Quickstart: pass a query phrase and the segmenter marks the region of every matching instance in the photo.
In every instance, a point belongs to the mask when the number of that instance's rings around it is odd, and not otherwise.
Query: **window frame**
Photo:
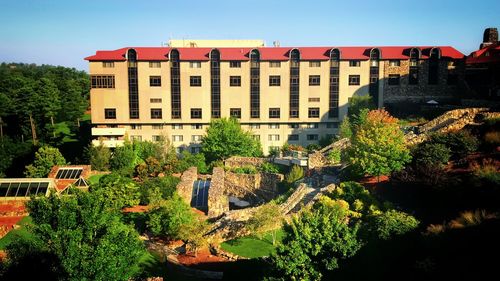
[[[198,75],[194,75],[189,77],[190,81],[190,87],[202,87],[202,77]]]
[[[270,75],[269,78],[269,86],[272,87],[280,87],[281,85],[281,76],[279,75]]]
[[[360,84],[360,75],[349,75],[348,78],[348,85],[351,86],[359,86]],[[356,81],[357,79],[357,83]]]

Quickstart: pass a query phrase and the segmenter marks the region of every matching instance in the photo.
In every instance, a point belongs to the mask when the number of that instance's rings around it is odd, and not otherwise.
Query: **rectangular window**
[[[239,119],[241,118],[241,108],[230,108],[230,117],[231,117]]]
[[[400,60],[391,60],[390,59],[389,64],[391,67],[397,67],[395,66],[399,67],[400,65]]]
[[[161,119],[162,117],[162,109],[155,108],[157,109],[151,109],[151,119]]]
[[[161,67],[161,63],[158,61],[150,61],[149,64],[149,68],[159,68]]]
[[[162,102],[162,98],[150,98],[150,103],[161,103]]]
[[[182,142],[183,140],[183,135],[172,135],[172,140],[175,142]]]
[[[189,63],[190,67],[191,68],[201,68],[201,62],[199,61],[192,61]]]
[[[191,147],[191,149],[190,149],[192,154],[196,154],[201,152],[201,147]]]
[[[280,139],[280,135],[278,134],[272,134],[268,135],[268,140],[271,141],[279,141]]]
[[[308,117],[311,118],[319,118],[320,113],[320,109],[317,107],[313,108],[309,108],[308,111]]]
[[[192,135],[191,137],[191,141],[194,142],[200,142],[202,139],[202,135]]]
[[[280,68],[281,66],[281,62],[279,61],[273,61],[269,62],[270,69],[271,68]]]
[[[193,87],[201,87],[201,76],[190,76],[190,86]]]
[[[191,111],[191,119],[201,119],[202,117],[202,109],[200,108],[192,108]]]
[[[233,87],[237,87],[241,86],[241,76],[230,76],[230,86]]]
[[[162,130],[163,128],[163,124],[154,124],[153,126],[152,124],[152,129],[155,130]]]
[[[279,129],[280,128],[280,124],[269,124],[268,127],[270,129]]]
[[[280,108],[270,108],[269,111],[269,118],[280,118]]]
[[[142,129],[142,125],[141,125],[134,124],[130,125],[131,130],[140,130]]]
[[[319,127],[318,123],[308,123],[310,124],[306,124],[306,128],[311,129],[315,129],[319,128]]]
[[[310,75],[309,78],[309,86],[319,86],[320,84],[320,76],[318,75]]]
[[[192,124],[191,127],[193,129],[203,129],[203,125],[201,124]]]
[[[172,129],[175,130],[179,130],[183,129],[183,125],[181,124],[172,124]]]
[[[129,137],[132,139],[130,140],[135,141],[142,141],[142,136],[138,135],[133,135]]]
[[[349,62],[349,66],[352,67],[360,67],[360,63],[362,62],[355,60],[350,60]]]
[[[320,98],[308,98],[308,101],[311,102],[320,102]]]
[[[326,127],[329,128],[337,128],[339,127],[339,123],[333,122],[329,123],[327,123]]]
[[[349,85],[360,85],[360,75],[349,75]]]
[[[319,139],[318,135],[316,134],[308,134],[307,136],[307,140],[310,141],[315,141]]]
[[[300,124],[296,123],[290,123],[292,124],[288,124],[288,128],[296,129],[300,128]]]
[[[269,76],[269,86],[280,86],[280,76],[278,75],[273,75]]]
[[[150,86],[153,87],[160,87],[161,85],[161,76],[150,76]]]
[[[116,109],[106,108],[104,111],[105,115],[105,119],[116,119]]]
[[[241,61],[230,61],[230,68],[241,68]]]
[[[114,62],[103,62],[103,68],[114,68]]]
[[[162,140],[162,137],[159,135],[153,135],[152,137],[152,141],[157,141],[158,142]]]
[[[115,88],[115,76],[113,75],[91,75],[91,88]]]
[[[250,124],[250,129],[260,129],[260,124]]]
[[[320,67],[321,65],[321,61],[310,61],[309,63],[309,67]]]
[[[390,74],[388,78],[388,85],[399,85],[400,83],[400,75],[398,74]]]
[[[252,135],[252,138],[255,140],[259,140],[260,142],[260,135]]]
[[[288,135],[288,141],[299,141],[299,135],[297,134],[290,134],[292,135]]]

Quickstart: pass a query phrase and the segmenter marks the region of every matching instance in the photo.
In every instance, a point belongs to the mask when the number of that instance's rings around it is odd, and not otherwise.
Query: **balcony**
[[[125,128],[92,128],[92,136],[121,136],[125,135]]]
[[[102,140],[103,145],[106,147],[114,148],[119,146],[123,146],[124,142],[124,140]],[[101,140],[92,140],[93,147],[94,146],[99,146],[101,142]]]

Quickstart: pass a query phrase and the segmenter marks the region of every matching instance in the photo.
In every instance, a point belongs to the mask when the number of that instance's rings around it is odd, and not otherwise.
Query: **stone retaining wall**
[[[284,175],[280,174],[268,173],[246,174],[241,174],[230,172],[225,172],[225,194],[243,199],[247,201],[251,200],[252,201],[262,199],[267,202],[272,199],[277,195],[278,189],[278,183],[284,179]]]
[[[225,193],[225,172],[223,168],[219,167],[214,167],[208,195],[208,217],[217,217],[224,213],[224,212],[229,211],[229,203],[227,195]]]
[[[197,167],[191,167],[185,171],[181,176],[181,180],[177,186],[177,191],[180,196],[184,199],[187,204],[191,203],[193,188],[194,180],[195,182],[198,178]]]
[[[266,158],[250,157],[246,157],[234,156],[224,161],[224,165],[227,167],[232,168],[239,168],[247,166],[260,167],[263,163],[268,162],[268,159]]]

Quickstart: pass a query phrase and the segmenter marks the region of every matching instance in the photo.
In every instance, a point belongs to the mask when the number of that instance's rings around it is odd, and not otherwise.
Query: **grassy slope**
[[[254,236],[247,236],[228,241],[221,244],[221,248],[226,251],[236,254],[243,257],[251,258],[255,258],[267,256],[275,252],[276,246],[272,246],[272,237],[270,233],[268,233],[261,239]],[[277,243],[280,243],[284,235],[284,231],[280,230],[277,233]]]
[[[26,225],[31,223],[31,216],[30,218],[29,216],[24,218],[17,224],[20,225],[20,228],[12,230],[5,236],[1,239],[0,240],[0,250],[5,250],[7,246],[11,243],[16,236],[20,236],[24,238],[28,238],[28,240],[31,236],[31,233],[27,230]]]

